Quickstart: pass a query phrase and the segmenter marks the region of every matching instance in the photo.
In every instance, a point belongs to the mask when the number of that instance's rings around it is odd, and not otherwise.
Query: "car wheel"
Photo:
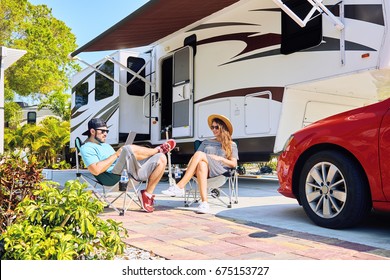
[[[316,224],[323,227],[332,228],[343,228],[350,227],[357,224],[364,218],[371,208],[369,193],[365,178],[356,162],[342,153],[335,151],[322,151],[311,156],[304,165],[301,174],[299,184],[299,196],[304,210],[310,219]]]

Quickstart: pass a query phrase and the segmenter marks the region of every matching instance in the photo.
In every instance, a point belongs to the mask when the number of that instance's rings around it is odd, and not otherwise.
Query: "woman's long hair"
[[[225,152],[227,160],[228,159],[232,156],[232,148],[231,141],[232,143],[232,138],[226,125],[223,121],[217,118],[213,119],[214,120],[212,121],[216,123],[221,127],[219,129],[221,133],[221,142],[222,148]]]

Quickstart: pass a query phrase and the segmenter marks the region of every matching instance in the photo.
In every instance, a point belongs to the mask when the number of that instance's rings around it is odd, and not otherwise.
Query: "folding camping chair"
[[[207,179],[208,195],[220,201],[224,205],[229,208],[231,208],[233,203],[236,204],[238,203],[238,174],[235,167],[228,170],[223,174],[216,177],[210,178]],[[197,178],[194,176],[187,185],[185,189],[185,202],[184,200],[185,207],[188,207],[195,203],[199,202],[200,196],[198,189],[198,185]],[[200,147],[201,141],[197,140],[194,142],[195,147],[195,151]],[[226,191],[222,188],[228,181],[228,188]]]
[[[96,197],[104,203],[106,204],[106,207],[110,207],[119,213],[120,216],[123,216],[125,212],[130,207],[132,202],[136,203],[140,208],[141,206],[138,196],[138,193],[144,181],[139,181],[133,178],[131,174],[129,174],[129,179],[127,184],[126,189],[122,190],[119,187],[119,192],[114,192],[118,187],[121,176],[113,173],[105,172],[96,176],[89,173],[85,174],[80,172],[80,149],[83,143],[81,141],[79,137],[75,138],[76,156],[76,164],[77,170],[76,175],[78,180],[83,181],[89,185],[91,190]],[[117,208],[114,204],[120,197],[123,197],[123,205],[121,209]],[[131,200],[126,204],[127,197]]]

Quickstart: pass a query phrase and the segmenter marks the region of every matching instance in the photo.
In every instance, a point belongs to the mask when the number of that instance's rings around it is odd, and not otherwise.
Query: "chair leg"
[[[197,185],[197,183],[195,179],[191,179],[191,180],[188,184],[189,188],[187,190],[187,185],[185,188],[184,201],[184,205],[185,207],[189,207],[194,203],[196,203],[200,200]]]
[[[232,177],[227,177],[228,185],[228,190],[223,190],[221,187],[226,184],[226,179],[224,182],[221,178],[217,178],[213,181],[214,178],[208,179],[208,195],[216,199],[228,208],[232,208],[233,203],[238,204],[238,179],[235,173]],[[186,187],[184,205],[188,207],[200,200],[196,178],[194,176],[188,184],[189,187]]]
[[[125,213],[129,208],[133,202],[139,206],[141,209],[141,204],[138,197],[138,193],[143,183],[144,182],[137,182],[137,184],[134,183],[132,179],[130,179],[125,191],[120,191],[120,194],[116,196],[111,200],[109,199],[109,195],[116,186],[116,185],[108,188],[108,190],[104,189],[107,187],[103,186],[104,192],[103,190],[104,196],[102,196],[103,200],[103,202],[107,204],[105,207],[107,208],[109,207],[118,212],[120,216],[124,216]],[[123,203],[121,208],[115,207],[115,203],[118,199],[122,198],[123,195]],[[131,198],[129,202],[127,202],[127,198]]]
[[[141,208],[142,208],[141,203],[139,200],[138,194],[143,183],[144,182],[137,182],[137,184],[134,183],[133,180],[130,179],[126,190],[126,195],[123,202],[123,210],[126,211],[130,206],[132,202],[133,202],[139,206]],[[126,206],[126,198],[128,197],[131,199],[129,203]],[[131,189],[129,192],[129,185],[130,183],[131,187],[133,193],[131,193]]]

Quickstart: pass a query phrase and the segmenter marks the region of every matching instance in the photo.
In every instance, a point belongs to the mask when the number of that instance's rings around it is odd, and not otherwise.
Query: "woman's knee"
[[[201,159],[206,158],[206,154],[205,153],[201,151],[198,151],[194,153],[193,158],[197,159]]]
[[[208,164],[206,162],[202,161],[197,165],[197,167],[196,172],[197,176],[201,176],[207,174],[208,174]]]

